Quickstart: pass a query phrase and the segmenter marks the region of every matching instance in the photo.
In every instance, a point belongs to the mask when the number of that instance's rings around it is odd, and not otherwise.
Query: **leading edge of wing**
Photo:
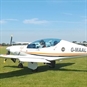
[[[17,55],[6,55],[0,54],[0,57],[7,58],[17,58],[17,60],[19,56]]]
[[[51,62],[43,58],[31,55],[27,56],[14,55],[2,55],[1,53],[0,57],[7,58],[19,59],[21,62],[38,62],[49,63]]]
[[[43,56],[29,55],[25,56],[17,55],[0,55],[0,57],[9,58],[13,58],[18,59],[22,62],[37,62],[50,63],[50,61],[58,60],[63,59],[64,59],[75,58],[73,57],[78,58],[82,56],[78,56],[76,57],[77,56],[67,57],[53,57]]]
[[[66,58],[68,57],[52,57],[44,56],[30,55],[25,56],[17,55],[2,55],[1,53],[0,57],[7,58],[19,59],[21,62],[37,62],[50,63],[50,61],[52,61],[60,59]]]
[[[59,58],[59,60],[62,59],[66,59],[68,57],[52,57],[44,56],[30,55],[25,56],[17,55],[0,55],[0,57],[7,58],[11,58],[18,59],[22,62],[37,62],[50,63],[50,61],[58,60]]]

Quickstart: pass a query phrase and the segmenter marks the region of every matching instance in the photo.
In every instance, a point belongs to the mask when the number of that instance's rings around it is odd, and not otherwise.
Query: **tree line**
[[[0,45],[1,46],[10,46],[12,45],[8,43],[3,43],[1,44]],[[12,44],[13,45],[28,45],[26,43],[22,44],[21,43],[15,44],[16,43]]]

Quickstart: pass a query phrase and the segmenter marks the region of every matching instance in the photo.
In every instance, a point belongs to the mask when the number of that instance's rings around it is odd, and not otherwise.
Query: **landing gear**
[[[49,68],[55,68],[55,61],[49,61],[52,63],[48,63]]]
[[[12,58],[11,59],[15,64],[16,60],[17,59]],[[10,55],[10,51],[9,50],[6,54],[6,55]],[[7,60],[6,58],[5,61]]]
[[[16,60],[16,59],[11,58],[11,59],[15,64]]]
[[[23,68],[23,64],[21,63],[19,63],[18,68]]]
[[[10,55],[10,51],[7,51],[6,55]],[[6,57],[4,60],[4,64],[7,60],[7,59]],[[13,61],[13,60],[12,59],[12,61]]]

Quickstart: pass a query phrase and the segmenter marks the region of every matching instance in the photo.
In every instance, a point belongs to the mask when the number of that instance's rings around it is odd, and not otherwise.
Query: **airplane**
[[[38,63],[43,63],[48,65],[49,67],[54,68],[56,63],[55,61],[58,60],[68,59],[75,58],[79,58],[83,56],[87,56],[87,47],[73,43],[65,40],[53,38],[49,38],[45,39],[37,40],[31,43],[26,46],[22,47],[12,46],[10,46],[5,49],[11,53],[10,55],[5,55],[1,54],[0,57],[0,58],[4,57],[2,58],[7,58],[18,59],[20,62],[18,66],[23,67],[22,63],[24,62],[28,62],[28,68],[32,70],[33,71],[37,71],[38,69]]]

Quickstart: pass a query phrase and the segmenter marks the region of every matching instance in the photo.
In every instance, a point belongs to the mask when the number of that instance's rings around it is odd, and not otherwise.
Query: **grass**
[[[56,63],[56,67],[53,69],[50,68],[46,65],[38,63],[40,64],[38,64],[39,68],[39,71],[35,73],[31,71],[31,70],[27,68],[27,63],[24,63],[24,68],[19,68],[17,67],[18,63],[18,59],[16,63],[13,63],[9,58],[6,63],[3,63],[4,58],[0,58],[0,87],[87,87],[87,57],[84,58],[72,59],[70,59],[61,61],[57,61]],[[5,53],[6,53],[5,47],[0,47],[0,54]]]

